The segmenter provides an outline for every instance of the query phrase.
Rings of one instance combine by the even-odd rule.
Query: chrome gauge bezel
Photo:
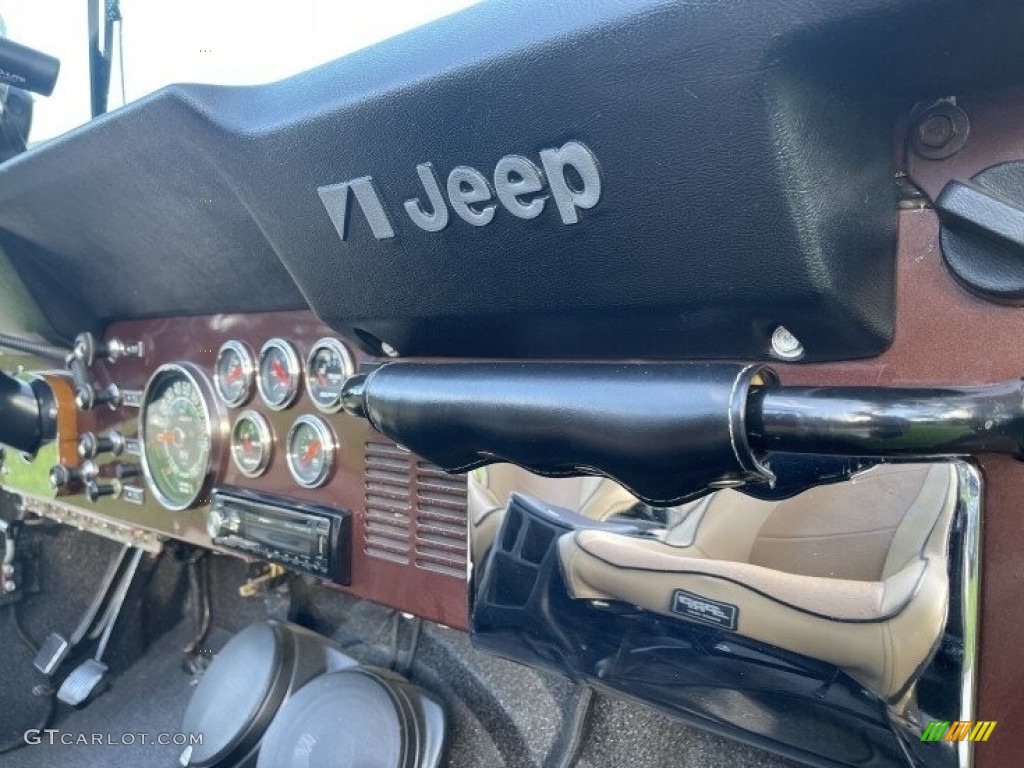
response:
[[[355,365],[353,357],[345,345],[337,339],[330,337],[325,337],[318,340],[311,348],[307,357],[304,371],[307,391],[313,404],[319,411],[329,414],[337,413],[342,407],[342,395],[340,391],[337,398],[330,405],[324,405],[316,396],[314,390],[315,375],[312,368],[315,357],[319,351],[326,348],[337,353],[342,360],[345,371],[345,380],[355,374]]]
[[[239,407],[247,402],[252,396],[256,374],[256,363],[252,352],[248,346],[241,342],[233,340],[229,340],[220,347],[214,365],[214,382],[218,395],[227,406],[233,408]],[[240,395],[232,400],[226,395],[220,374],[220,364],[224,356],[231,351],[239,356],[243,371],[243,386]]]
[[[143,392],[138,421],[138,434],[141,465],[146,482],[154,498],[165,508],[172,511],[183,511],[195,506],[196,502],[209,488],[216,470],[220,465],[226,434],[226,424],[221,412],[216,408],[217,394],[212,383],[200,368],[190,363],[168,363],[158,367],[150,377]],[[181,376],[188,380],[199,393],[207,428],[210,445],[203,481],[196,493],[185,503],[176,503],[169,500],[160,489],[153,476],[147,451],[146,418],[153,390],[169,375]]]
[[[234,467],[246,477],[255,478],[264,474],[268,467],[272,456],[274,445],[273,432],[267,419],[260,412],[250,409],[246,409],[239,414],[232,425],[229,440],[229,449]],[[236,453],[236,432],[240,424],[246,420],[252,422],[256,427],[263,452],[259,464],[252,470],[246,469],[239,460]]]
[[[256,375],[257,387],[264,403],[271,409],[277,411],[285,410],[293,404],[298,396],[301,385],[302,367],[298,354],[294,346],[286,340],[279,338],[272,338],[265,342],[260,351],[257,362]],[[264,386],[263,366],[267,355],[271,349],[277,349],[284,353],[289,377],[288,389],[285,397],[280,403],[275,403],[269,398]]]
[[[290,474],[297,484],[304,488],[318,488],[323,486],[331,476],[334,468],[337,446],[337,440],[333,431],[324,419],[318,416],[310,414],[305,414],[297,418],[289,430],[285,444],[286,461]],[[297,431],[303,425],[307,425],[312,427],[317,431],[325,457],[324,465],[318,474],[315,480],[309,481],[303,480],[296,469],[295,464],[297,457],[293,450],[293,442]]]

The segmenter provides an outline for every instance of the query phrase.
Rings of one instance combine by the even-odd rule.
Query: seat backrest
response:
[[[510,464],[494,464],[474,470],[469,477],[471,516],[482,514],[494,508],[504,508],[512,492],[517,492],[542,499],[552,505],[564,507],[596,519],[606,519],[612,515],[624,512],[638,501],[630,493],[614,482],[602,477],[582,477],[548,478],[537,475]]]
[[[676,509],[679,531],[668,530],[664,543],[690,550],[687,556],[751,564],[792,574],[859,581],[880,581],[903,568],[913,558],[918,556],[942,506],[941,498],[949,485],[946,465],[906,464],[878,466],[845,483],[817,487],[784,501],[762,501],[728,489]],[[473,471],[470,484],[470,509],[476,515],[505,507],[510,492],[517,491],[601,520],[628,510],[637,500],[615,482],[600,477],[544,478],[509,464],[497,464]]]
[[[777,504],[758,531],[748,563],[800,575],[878,582],[906,565],[910,558],[919,554],[924,541],[942,507],[942,499],[927,491],[926,482],[929,478],[943,488],[935,490],[941,495],[949,484],[943,469],[932,472],[930,465],[881,465],[846,483],[819,487]],[[898,565],[886,568],[893,541],[899,541],[902,555],[897,556]]]

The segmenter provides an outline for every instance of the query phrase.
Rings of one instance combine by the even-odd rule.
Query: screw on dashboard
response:
[[[771,338],[771,349],[772,355],[779,359],[787,361],[792,361],[797,360],[803,357],[805,351],[799,339],[795,336],[784,325],[779,325],[774,331]]]

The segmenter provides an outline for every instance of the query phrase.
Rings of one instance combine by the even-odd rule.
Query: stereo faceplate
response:
[[[238,488],[219,488],[214,491],[212,506],[208,514],[207,525],[208,531],[215,544],[346,585],[351,582],[351,511],[260,494]]]

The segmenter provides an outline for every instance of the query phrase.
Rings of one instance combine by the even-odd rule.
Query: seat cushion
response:
[[[562,537],[560,544],[561,560],[575,595],[580,596],[590,588],[642,606],[655,605],[669,606],[674,588],[687,589],[693,577],[699,577],[716,594],[742,600],[747,592],[810,615],[842,622],[882,621],[899,613],[912,598],[925,571],[925,561],[917,560],[886,582],[810,577],[745,563],[689,557],[655,539],[641,539],[598,530],[580,530]]]

